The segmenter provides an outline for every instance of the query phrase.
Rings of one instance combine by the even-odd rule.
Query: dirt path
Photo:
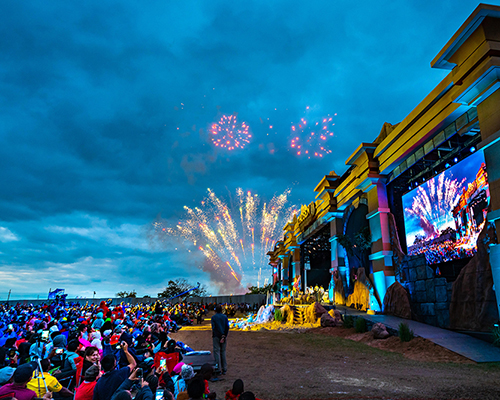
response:
[[[228,340],[227,356],[228,372],[223,381],[210,383],[210,387],[223,399],[225,393],[239,377],[244,381],[246,390],[251,390],[261,399],[311,399],[328,398],[357,399],[362,398],[417,399],[500,399],[500,364],[477,365],[458,355],[422,339],[418,339],[407,344],[401,344],[397,338],[391,338],[386,341],[377,341],[377,345],[387,349],[374,348],[362,342],[374,341],[366,334],[357,334],[353,331],[340,328],[316,328],[300,333],[293,331],[231,331]],[[198,350],[211,350],[211,333],[208,320],[200,330],[190,330],[184,329],[173,335],[175,339],[183,341]],[[339,336],[350,337],[361,341],[353,341]]]

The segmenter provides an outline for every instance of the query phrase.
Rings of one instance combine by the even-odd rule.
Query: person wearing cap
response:
[[[187,391],[187,382],[192,379],[195,375],[194,371],[192,366],[186,364],[182,366],[181,371],[180,378],[178,379],[174,385],[174,396],[177,400],[178,395],[183,392]]]
[[[44,359],[39,362],[43,371],[43,375],[36,376],[35,373],[32,378],[27,385],[27,388],[33,390],[37,395],[37,397],[43,397],[47,391],[45,385],[46,385],[48,390],[53,393],[59,393],[63,397],[72,397],[73,393],[59,383],[59,381],[48,372],[50,368],[50,363],[49,359]]]
[[[13,379],[13,375],[15,371],[15,368],[8,366],[1,369],[0,370],[0,387],[1,387],[6,384],[11,383]]]
[[[3,397],[5,395],[11,395],[18,400],[34,400],[37,396],[36,392],[27,388],[27,384],[31,380],[34,370],[31,364],[24,364],[15,369],[13,376],[13,382],[5,385],[0,388],[0,397]],[[51,398],[51,393],[47,391],[42,398],[47,399]]]
[[[86,371],[84,375],[84,380],[79,386],[76,390],[75,395],[75,400],[92,400],[95,387],[101,371],[99,365],[91,365]]]

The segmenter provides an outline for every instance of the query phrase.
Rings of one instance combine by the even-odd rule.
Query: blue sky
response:
[[[76,2],[2,1],[0,68],[0,183],[0,301],[5,299],[10,288],[13,298],[44,296],[49,288],[62,287],[71,295],[110,296],[120,290],[137,290],[139,295],[155,295],[170,279],[180,277],[210,285],[209,276],[198,268],[204,260],[166,246],[153,246],[146,233],[158,214],[173,223],[183,215],[183,205],[197,206],[209,187],[221,196],[240,187],[268,198],[291,187],[290,203],[308,203],[314,199],[313,187],[332,169],[340,174],[346,170],[344,163],[361,141],[372,142],[385,122],[399,123],[447,73],[430,69],[430,62],[478,4],[473,1],[402,1],[398,2],[302,1],[154,1],[142,3],[121,0]],[[307,105],[319,116],[335,115],[334,137],[328,142],[333,152],[321,159],[298,158],[290,149],[290,126],[302,118]],[[206,129],[220,114],[234,114],[251,127],[252,139],[244,149],[229,152],[213,147]]]

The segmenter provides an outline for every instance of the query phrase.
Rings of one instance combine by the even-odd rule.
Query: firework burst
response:
[[[291,126],[291,148],[295,151],[297,156],[312,157],[321,158],[332,152],[328,146],[329,139],[334,136],[333,127],[334,126],[333,119],[330,115],[317,120],[313,119],[309,119],[305,117],[301,118],[300,122]],[[309,107],[306,108],[306,113],[309,113]]]
[[[248,144],[252,136],[249,130],[249,126],[245,122],[239,123],[235,114],[231,115],[223,115],[218,122],[212,124],[209,130],[213,144],[218,147],[228,149],[226,150],[243,149]]]
[[[289,189],[280,195],[276,195],[267,203],[262,201],[258,195],[238,188],[234,199],[229,205],[208,188],[208,196],[202,201],[201,206],[192,208],[185,206],[186,217],[173,227],[168,227],[164,221],[158,219],[153,225],[155,233],[165,245],[171,243],[173,238],[180,238],[186,245],[188,249],[194,248],[203,254],[206,261],[203,268],[209,273],[213,282],[222,290],[230,289],[232,293],[244,292],[245,284],[251,283],[257,270],[267,266],[266,253],[272,249],[277,240],[282,237],[282,226],[294,216],[295,208],[288,205]]]

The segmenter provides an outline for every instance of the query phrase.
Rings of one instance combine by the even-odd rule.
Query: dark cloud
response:
[[[0,271],[19,294],[35,295],[62,283],[74,294],[89,292],[95,284],[107,296],[122,288],[154,293],[166,280],[182,276],[197,281],[202,260],[184,256],[174,247],[152,249],[144,231],[158,213],[172,221],[183,213],[182,205],[198,205],[209,187],[221,195],[240,187],[268,197],[292,187],[291,202],[311,202],[316,183],[333,168],[339,174],[345,170],[344,162],[361,141],[373,141],[385,121],[396,123],[406,116],[445,75],[445,71],[432,71],[428,64],[478,4],[470,0],[433,2],[412,0],[399,5],[388,1],[371,4],[345,2],[259,1],[234,4],[224,1],[170,2],[90,1],[83,4],[7,1],[2,3],[0,62],[0,175]],[[290,124],[299,120],[308,105],[317,107],[319,115],[337,113],[332,154],[319,161],[297,158],[290,150]],[[228,152],[213,148],[207,129],[223,114],[234,114],[250,126],[253,138],[245,149]],[[209,283],[209,273],[202,276]]]

